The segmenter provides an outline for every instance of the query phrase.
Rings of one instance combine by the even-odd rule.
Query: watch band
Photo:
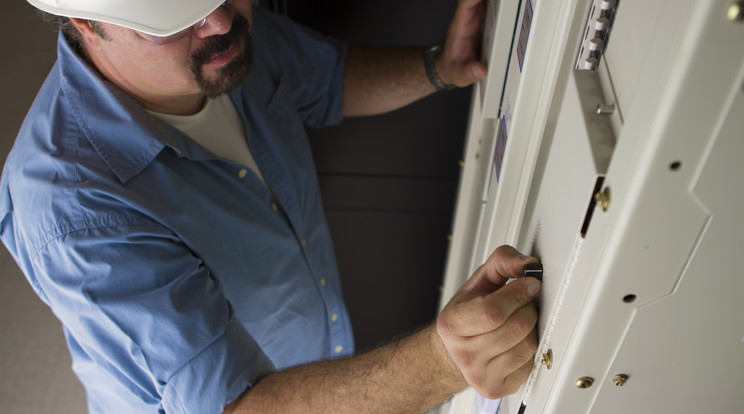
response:
[[[426,73],[428,78],[437,91],[453,89],[456,86],[446,84],[438,75],[435,64],[436,57],[442,52],[442,44],[438,44],[424,51],[424,61]]]

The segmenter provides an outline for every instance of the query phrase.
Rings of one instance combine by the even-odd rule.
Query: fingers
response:
[[[481,80],[487,76],[487,68],[481,61],[472,61],[467,64],[462,66],[460,70],[455,75],[454,84],[460,86],[466,86]]]
[[[514,281],[491,293],[484,295],[477,295],[472,297],[466,296],[455,302],[456,298],[447,305],[440,315],[441,328],[445,330],[444,334],[456,337],[466,338],[484,334],[500,328],[517,310],[530,303],[540,288],[540,281],[534,278],[522,278]]]
[[[484,363],[493,358],[494,355],[499,355],[511,349],[528,337],[535,328],[537,320],[537,312],[534,304],[530,303],[514,312],[508,319],[508,320],[497,329],[480,335],[468,337],[457,337],[461,352],[473,355],[481,354],[479,362],[476,357],[467,358],[472,362],[477,362]],[[487,348],[491,352],[483,352]]]
[[[482,395],[490,399],[496,399],[516,392],[528,377],[534,364],[534,357],[537,346],[537,338],[534,330],[528,336],[508,350],[491,359],[478,370],[467,371],[463,373],[467,382]]]
[[[458,87],[465,87],[483,79],[487,76],[487,66],[478,60],[468,60],[468,62],[463,64],[453,61],[449,65],[443,64],[442,66],[446,67],[447,74],[442,76],[443,81],[449,85],[454,85]]]
[[[484,387],[479,390],[478,391],[487,398],[492,399],[497,399],[516,393],[520,387],[528,378],[533,368],[533,359],[531,356],[528,361],[523,364],[520,368],[509,375],[499,384],[495,384],[488,387]]]
[[[529,337],[534,330],[537,319],[537,314],[534,304],[530,303],[514,312],[500,328],[484,334],[470,337],[448,337],[452,359],[463,371],[478,372],[488,365],[493,358],[509,352]],[[513,368],[520,366],[520,362]]]
[[[507,278],[518,278],[523,276],[524,265],[531,263],[538,263],[539,259],[529,256],[522,255],[518,250],[508,245],[504,245],[497,248],[486,261],[484,265],[491,273],[495,273]]]
[[[441,313],[437,321],[437,331],[451,359],[471,386],[485,396],[505,395],[514,392],[529,374],[537,344],[535,329],[537,321],[537,310],[532,300],[540,290],[541,284],[537,278],[522,277],[525,264],[540,262],[535,258],[522,255],[511,246],[502,246],[495,251],[454,296]],[[505,283],[511,278],[515,279],[509,283]]]
[[[484,18],[485,2],[480,0],[461,0],[450,25],[440,62],[437,63],[437,70],[445,83],[461,87],[469,85],[485,77],[487,73],[485,65],[479,60],[482,29]]]
[[[505,285],[510,278],[522,278],[525,264],[540,262],[537,258],[521,255],[517,250],[510,246],[504,245],[496,249],[490,256],[483,265],[476,270],[471,278],[466,282],[458,293],[453,299],[454,302],[467,300],[477,295],[487,294]]]

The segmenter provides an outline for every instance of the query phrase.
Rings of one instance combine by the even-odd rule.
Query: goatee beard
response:
[[[198,50],[191,54],[191,61],[190,70],[201,92],[208,98],[214,98],[223,94],[232,92],[242,85],[247,79],[253,65],[253,55],[252,38],[250,32],[250,26],[246,18],[236,14],[229,32],[223,35],[212,36],[206,39],[204,45]],[[229,50],[243,38],[243,50],[228,63],[219,68],[216,79],[205,79],[202,69],[203,65],[207,63],[215,56]]]

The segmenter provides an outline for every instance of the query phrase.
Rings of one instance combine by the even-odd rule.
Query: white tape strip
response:
[[[537,351],[538,358],[536,358],[533,369],[528,379],[522,399],[522,404],[528,406],[529,399],[536,383],[538,375],[543,366],[541,360],[540,356],[546,353],[550,348],[551,340],[566,297],[575,272],[576,265],[580,256],[584,243],[584,239],[579,235],[577,235],[577,240],[575,241],[570,260],[567,266],[559,291],[557,298],[554,303],[549,322],[546,327],[546,331],[541,341],[541,346]]]

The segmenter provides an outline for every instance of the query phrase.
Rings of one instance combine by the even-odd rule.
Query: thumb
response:
[[[487,75],[487,68],[483,63],[479,61],[474,61],[469,66],[469,71],[472,76],[472,80],[471,83],[485,79]]]
[[[455,84],[459,87],[465,87],[486,78],[487,74],[487,68],[481,61],[473,61],[458,67],[458,75]]]

